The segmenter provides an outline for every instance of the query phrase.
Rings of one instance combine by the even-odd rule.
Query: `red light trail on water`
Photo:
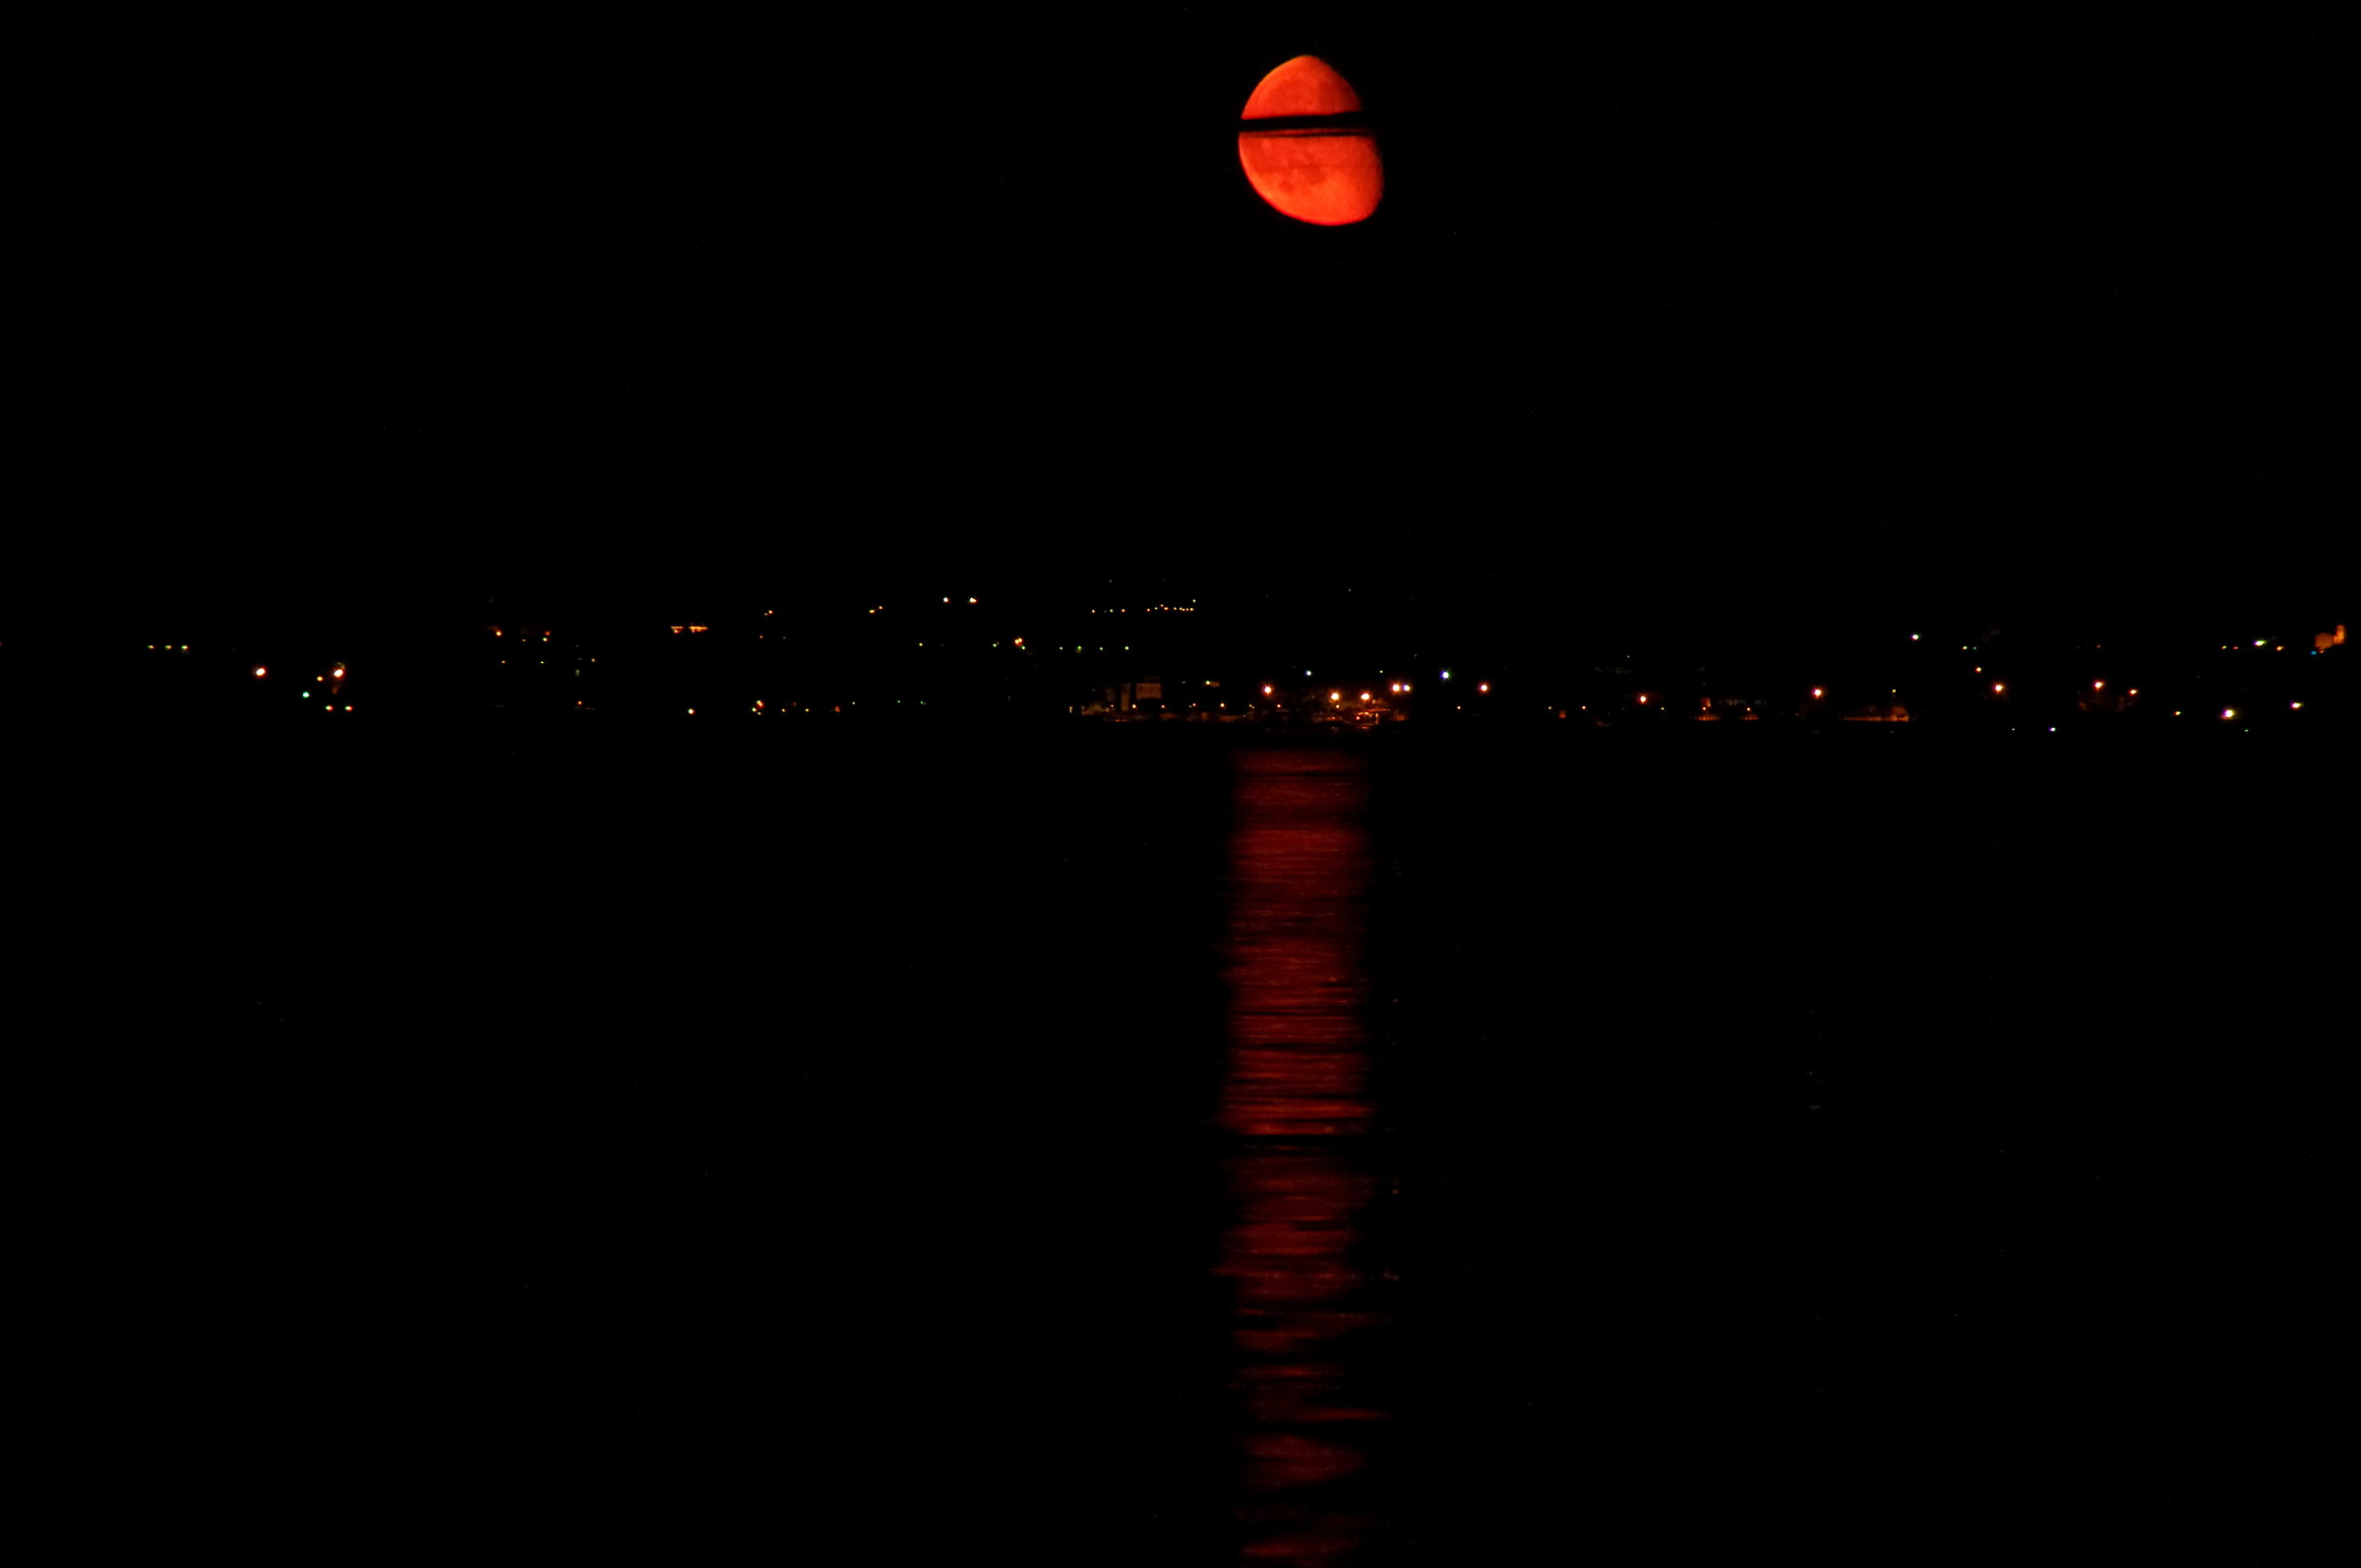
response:
[[[1331,751],[1244,752],[1235,761],[1225,953],[1229,1054],[1220,1116],[1238,1143],[1229,1167],[1235,1207],[1220,1269],[1232,1282],[1246,1485],[1244,1561],[1256,1564],[1342,1563],[1378,1522],[1334,1486],[1367,1465],[1354,1429],[1385,1415],[1352,1398],[1341,1354],[1346,1336],[1376,1321],[1355,1253],[1359,1218],[1375,1192],[1360,1147],[1373,1116],[1363,1093],[1366,1065],[1364,905],[1369,882],[1364,781],[1352,754]]]

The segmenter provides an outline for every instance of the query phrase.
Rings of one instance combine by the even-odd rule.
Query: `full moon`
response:
[[[1374,211],[1382,195],[1383,169],[1375,139],[1361,116],[1362,102],[1350,84],[1324,61],[1306,54],[1288,60],[1263,77],[1241,111],[1241,121],[1278,121],[1270,127],[1240,130],[1239,154],[1249,184],[1265,202],[1283,214],[1309,223],[1333,226],[1362,221]]]

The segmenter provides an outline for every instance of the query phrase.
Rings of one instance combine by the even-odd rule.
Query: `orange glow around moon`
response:
[[[1286,125],[1241,131],[1238,142],[1241,165],[1255,192],[1276,211],[1301,221],[1333,226],[1362,221],[1374,211],[1382,195],[1383,173],[1375,138],[1360,118],[1361,100],[1348,82],[1323,61],[1305,54],[1279,65],[1258,84],[1241,112],[1241,120],[1285,120]],[[1332,127],[1317,123],[1324,117],[1346,117]]]

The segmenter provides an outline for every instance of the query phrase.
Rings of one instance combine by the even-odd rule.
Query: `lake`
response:
[[[2328,1347],[2329,1122],[2350,1032],[2340,957],[2353,844],[2323,755],[2293,748],[1841,732],[1252,734],[1182,726],[992,733],[773,727],[242,733],[36,754],[71,853],[22,972],[71,995],[36,1192],[74,1382],[57,1463],[106,1495],[95,1525],[340,1552],[363,1540],[523,1551],[633,1542],[678,1555],[772,1548],[812,1562],[1499,1563],[1587,1550],[1629,1561],[1779,1547],[1892,1563],[1982,1538],[2116,1544],[2252,1495],[2251,1540],[2300,1530],[2327,1478],[2297,1416]]]

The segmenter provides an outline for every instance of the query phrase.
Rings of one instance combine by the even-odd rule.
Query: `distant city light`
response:
[[[2005,693],[2005,684],[2001,683],[1995,683],[1992,689],[1995,694],[1998,694]]]
[[[1480,683],[1478,690],[1481,693],[1488,693],[1488,683]]]
[[[255,677],[262,678],[267,675],[267,668],[263,666],[256,666],[252,672]]]
[[[1446,669],[1440,672],[1440,679],[1447,680],[1451,678],[1451,672]]]
[[[2226,708],[2222,712],[2221,717],[2225,720],[2231,719],[2235,717],[2235,710]]]
[[[339,679],[343,678],[346,672],[344,666],[338,665],[332,672],[333,676]]]
[[[1262,694],[1269,695],[1273,694],[1273,687],[1267,684],[1262,687]]]
[[[1824,689],[1816,687],[1811,690],[1811,696],[1816,699],[1824,697]]]
[[[1910,640],[1919,640],[1919,634],[1915,633],[1910,633]]]

